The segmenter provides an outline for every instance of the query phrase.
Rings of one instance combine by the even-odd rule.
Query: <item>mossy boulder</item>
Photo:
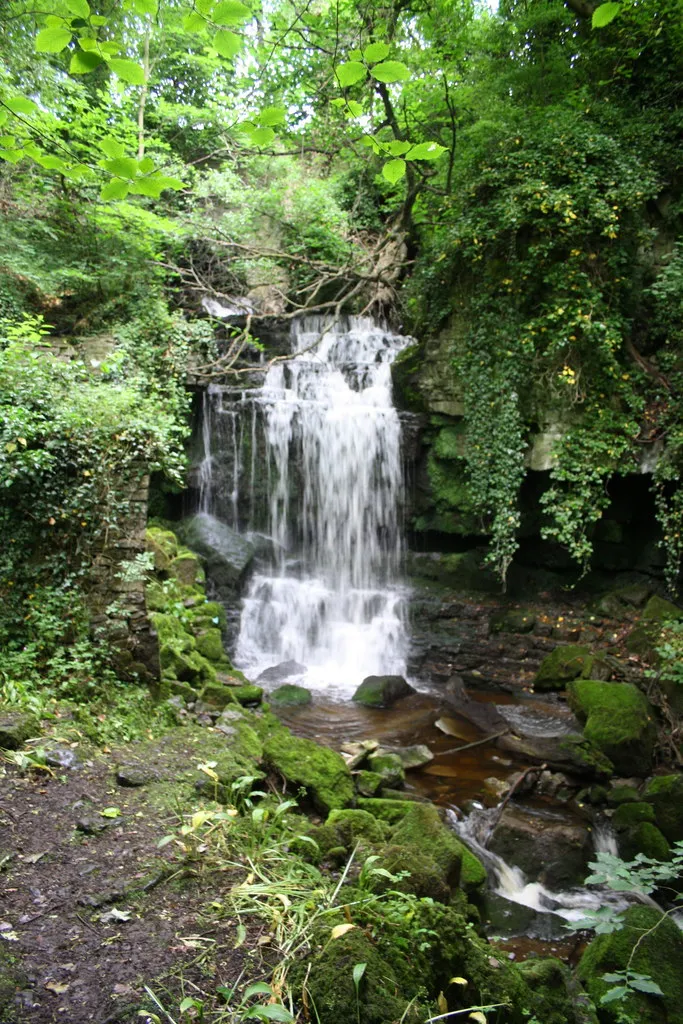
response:
[[[532,959],[521,962],[518,967],[520,974],[532,992],[536,1019],[547,1024],[570,1024],[597,1024],[597,1017],[590,998],[575,980],[570,969],[560,961],[554,958]]]
[[[146,550],[154,554],[154,566],[157,571],[166,571],[171,561],[178,554],[178,542],[174,532],[156,527],[149,527],[146,532],[145,537]]]
[[[636,824],[643,822],[655,822],[655,815],[653,807],[648,803],[640,801],[638,802],[626,802],[617,807],[612,817],[612,823],[615,829],[624,829]]]
[[[306,688],[296,684],[283,684],[272,691],[269,695],[269,701],[274,707],[303,706],[310,704],[312,701],[312,693]]]
[[[200,699],[205,703],[215,708],[222,709],[231,704],[236,704],[235,689],[217,682],[211,682],[203,687],[200,693]]]
[[[641,853],[656,860],[663,861],[669,860],[671,855],[671,849],[667,840],[658,827],[650,822],[641,822],[624,828],[618,832],[618,843],[620,856],[626,860],[631,860]]]
[[[369,770],[381,776],[383,786],[395,787],[403,784],[405,779],[405,771],[401,760],[398,755],[391,753],[385,753],[383,754],[371,755],[368,759]]]
[[[656,732],[652,709],[644,694],[631,683],[615,683],[586,679],[580,679],[568,684],[567,691],[570,705],[579,718],[585,722],[584,735],[611,760],[617,772],[624,775],[646,776],[651,769]]]
[[[175,558],[171,559],[167,567],[168,574],[176,579],[185,586],[193,586],[199,583],[203,583],[205,578],[204,571],[199,557],[192,552],[186,549],[180,549]]]
[[[208,629],[196,637],[196,648],[199,653],[209,661],[221,664],[225,663],[229,664],[224,650],[221,632],[218,628],[214,627]]]
[[[23,711],[5,707],[0,707],[0,748],[4,749],[15,750],[19,749],[28,739],[39,735],[40,725],[37,716],[31,712]]]
[[[643,799],[653,806],[657,826],[668,840],[672,842],[683,840],[683,775],[675,774],[655,777],[647,784],[643,793]]]
[[[325,823],[335,829],[337,845],[343,846],[350,852],[361,838],[371,844],[378,844],[383,842],[388,834],[388,826],[374,817],[367,811],[356,809],[339,809],[331,811]]]
[[[407,963],[405,973],[398,976],[392,963],[380,953],[376,944],[358,927],[331,941],[329,927],[319,933],[312,955],[291,970],[289,977],[296,993],[301,993],[305,982],[307,1002],[315,1008],[315,1019],[322,1024],[386,1024],[393,1021],[414,1024],[425,1020],[429,1013],[414,1000],[420,985],[419,977],[411,982]],[[358,999],[353,978],[354,967],[361,963],[366,965],[358,990]]]
[[[650,623],[661,623],[667,621],[679,621],[683,619],[683,610],[671,602],[657,595],[653,595],[647,602],[642,613],[642,621]]]
[[[382,777],[377,773],[366,770],[362,770],[356,773],[356,789],[361,796],[368,797],[374,797],[380,790],[382,786]]]
[[[415,692],[402,676],[386,675],[382,676],[369,676],[364,679],[353,695],[352,700],[365,706],[372,707],[389,707],[397,701],[406,697]]]
[[[438,866],[442,872],[445,880],[452,889],[459,884],[466,892],[478,893],[486,883],[486,871],[478,859],[443,822],[437,808],[430,804],[410,803],[407,811],[393,829],[391,839],[393,844],[412,848],[429,856]]]
[[[225,609],[219,602],[209,601],[202,601],[186,610],[186,614],[190,621],[190,628],[193,633],[215,628],[221,631],[226,628],[227,620]]]
[[[536,613],[527,609],[506,608],[493,613],[489,620],[490,633],[500,633],[526,634],[532,632],[536,623]]]
[[[263,698],[263,688],[252,684],[245,684],[240,686],[232,687],[232,693],[235,700],[242,705],[246,706],[251,705],[256,705],[261,703]]]
[[[579,964],[577,973],[595,1004],[600,1006],[600,1019],[608,1024],[619,1024],[625,1012],[632,1020],[650,1024],[683,1024],[683,935],[674,922],[652,907],[633,906],[623,914],[624,928],[610,934],[596,936],[586,950]],[[664,996],[656,996],[643,993],[631,993],[622,1000],[600,1005],[600,999],[613,985],[603,979],[603,974],[626,970],[628,966],[634,971],[651,977],[661,988]]]
[[[324,813],[348,806],[354,799],[354,789],[351,774],[341,755],[331,749],[319,745],[310,740],[293,736],[287,728],[279,727],[268,737],[264,745],[264,759],[269,768],[280,775],[294,788],[302,787],[308,792],[317,808]]]
[[[369,886],[373,892],[382,893],[391,890],[412,894],[422,898],[429,898],[445,904],[449,903],[451,898],[451,888],[442,869],[427,852],[417,850],[411,847],[395,844],[389,844],[378,851],[379,859],[373,866],[381,871],[369,877]],[[388,872],[392,877],[388,877],[382,872]],[[406,877],[401,876],[407,871]]]
[[[156,611],[149,618],[158,636],[162,674],[167,678],[173,678],[190,683],[203,682],[215,682],[216,677],[215,667],[197,651],[195,638],[187,632],[183,624],[176,616]]]
[[[220,592],[233,593],[244,577],[255,554],[255,547],[238,533],[214,517],[204,513],[199,513],[183,522],[180,532],[185,543],[190,550],[200,555],[205,562],[209,577]]]
[[[639,802],[641,798],[636,788],[626,784],[619,784],[611,787],[607,795],[607,801],[610,806],[618,807],[622,804]]]
[[[533,680],[534,689],[540,692],[563,689],[568,682],[580,678],[605,678],[609,673],[609,668],[586,647],[577,645],[563,645],[556,648],[544,658]]]
[[[371,798],[359,797],[357,801],[358,807],[368,811],[380,820],[392,824],[396,824],[404,818],[410,809],[410,803],[402,800],[383,798]]]

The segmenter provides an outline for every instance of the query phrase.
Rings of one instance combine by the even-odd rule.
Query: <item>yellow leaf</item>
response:
[[[453,977],[449,980],[449,984],[455,984],[463,986],[466,986],[468,983],[467,979],[460,977]]]
[[[440,992],[437,998],[437,1004],[440,1012],[444,1014],[448,1012],[448,1003],[445,997],[443,992]]]
[[[485,1016],[482,1012],[477,1011],[470,1014],[468,1019],[476,1020],[479,1024],[487,1024],[487,1020]]]
[[[65,983],[57,982],[50,981],[45,984],[44,988],[56,994],[62,994],[70,988],[69,983]]]
[[[355,925],[346,923],[335,926],[331,932],[331,938],[335,939],[342,936],[355,927]]]

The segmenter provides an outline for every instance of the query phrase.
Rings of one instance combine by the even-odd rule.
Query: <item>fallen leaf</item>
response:
[[[331,931],[331,938],[335,939],[342,936],[355,927],[355,924],[346,923],[335,926]]]
[[[110,923],[114,921],[130,921],[132,911],[121,911],[116,908],[112,908],[112,909],[102,914],[99,919],[101,923]]]
[[[45,989],[51,991],[56,994],[60,995],[66,992],[70,987],[69,983],[65,983],[53,981],[45,983]]]
[[[15,942],[19,941],[19,937],[17,933],[13,931],[6,931],[0,932],[0,938],[6,941],[11,942]]]
[[[26,863],[33,864],[37,863],[42,857],[46,856],[47,851],[44,852],[27,855],[23,858]]]
[[[455,984],[463,986],[466,986],[468,983],[467,979],[458,976],[450,978],[449,984]]]
[[[121,814],[121,810],[117,807],[108,807],[100,811],[100,815],[106,818],[118,818]]]

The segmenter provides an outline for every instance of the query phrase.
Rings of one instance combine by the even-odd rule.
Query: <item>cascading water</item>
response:
[[[252,678],[280,662],[298,663],[306,685],[349,694],[367,674],[405,674],[407,651],[403,590],[397,582],[401,553],[401,516],[403,484],[399,418],[391,399],[390,363],[409,340],[382,329],[368,318],[349,318],[331,325],[321,318],[307,317],[293,323],[291,331],[292,359],[271,365],[259,390],[214,389],[205,395],[204,459],[200,467],[200,508],[245,531],[259,531],[261,551],[267,548],[266,565],[252,577],[244,602],[234,660]],[[215,484],[215,460],[226,460],[222,486]],[[267,506],[266,522],[259,515],[258,504]]]

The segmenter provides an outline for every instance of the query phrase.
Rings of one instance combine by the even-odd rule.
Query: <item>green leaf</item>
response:
[[[62,27],[49,27],[40,31],[36,37],[35,44],[35,48],[37,52],[46,52],[55,53],[60,52],[71,42],[72,34],[70,31]]]
[[[129,190],[133,193],[147,196],[153,198],[159,198],[162,192],[169,188],[177,190],[184,187],[183,183],[180,179],[172,178],[160,174],[143,178],[139,178],[131,185]]]
[[[397,140],[386,145],[385,148],[392,156],[401,156],[407,153],[411,148],[411,143],[405,141]]]
[[[2,135],[0,138],[0,147],[7,149],[14,148],[16,144],[16,140],[15,136],[11,135]],[[31,152],[29,155],[33,155]]]
[[[624,986],[618,986],[609,990],[601,997],[600,1002],[601,1004],[605,1004],[616,1001],[624,998],[624,996],[628,995],[629,991],[628,987]]]
[[[402,159],[393,159],[384,164],[382,168],[382,174],[385,179],[392,184],[397,182],[406,174],[406,162]]]
[[[138,164],[139,172],[143,174],[148,174],[154,170],[154,162],[152,158],[148,157],[144,157]]]
[[[271,1004],[254,1008],[247,1016],[250,1017],[256,1017],[265,1020],[270,1020],[289,1024],[295,1020],[291,1013],[281,1004]]]
[[[435,142],[419,143],[412,147],[407,154],[407,159],[412,160],[434,160],[438,158],[447,148]]]
[[[616,2],[608,2],[602,4],[595,9],[592,15],[592,28],[601,28],[611,23],[621,10],[621,4]]]
[[[100,50],[107,58],[115,56],[119,52],[120,46],[116,41],[106,41],[100,43]]]
[[[344,103],[347,115],[354,118],[362,116],[364,112],[364,108],[360,102],[353,100],[348,100]]]
[[[79,45],[83,51],[94,52],[99,51],[99,42],[96,38],[90,37],[79,37],[78,42]]]
[[[371,71],[372,76],[377,80],[384,83],[391,83],[408,80],[411,76],[411,72],[404,63],[397,61],[386,61],[375,66]]]
[[[272,995],[272,990],[270,986],[264,982],[258,982],[250,985],[245,989],[243,998],[246,1000],[257,994],[265,994]]]
[[[206,19],[201,14],[196,11],[194,11],[184,16],[182,24],[185,31],[193,33],[205,31],[206,27]]]
[[[34,102],[22,96],[15,96],[5,101],[5,104],[13,113],[23,115],[31,115],[38,112],[38,107]]]
[[[350,61],[361,61],[363,57],[362,50],[355,49],[348,52],[348,57]]]
[[[98,53],[90,52],[76,51],[72,56],[69,67],[70,74],[85,74],[91,71],[103,62],[103,58]]]
[[[650,978],[644,977],[640,977],[638,978],[632,978],[629,983],[630,987],[639,991],[656,995],[663,996],[663,992],[659,985]]]
[[[252,13],[250,9],[239,0],[222,0],[216,7],[211,16],[214,23],[218,25],[238,25],[251,19]]]
[[[243,41],[237,34],[228,30],[220,30],[213,36],[213,45],[220,56],[227,58],[232,58],[241,50]]]
[[[341,87],[349,87],[365,79],[367,71],[364,65],[357,61],[350,61],[339,65],[335,69],[335,74]]]
[[[143,67],[131,60],[120,58],[113,58],[108,61],[110,68],[118,77],[127,82],[134,85],[143,85],[145,81],[145,73]]]
[[[24,150],[20,149],[0,149],[0,159],[13,164],[20,162],[24,156]]]
[[[379,145],[373,137],[369,135],[364,135],[361,139],[361,144],[369,148],[372,148],[374,153],[377,155],[381,152]]]
[[[115,175],[132,181],[137,177],[138,171],[138,162],[133,158],[118,157],[113,159],[105,161],[104,166],[106,170]]]
[[[153,17],[157,15],[158,5],[157,0],[134,0],[133,6],[136,13],[141,16],[149,15]]]
[[[287,111],[284,107],[277,107],[273,106],[262,109],[259,113],[256,119],[261,126],[271,126],[285,123]]]
[[[65,175],[70,178],[77,180],[92,174],[92,170],[88,165],[82,164],[75,164],[65,170]]]
[[[77,17],[85,19],[89,18],[91,12],[89,4],[86,0],[66,0],[66,5],[71,14],[75,15]]]
[[[117,818],[121,815],[121,811],[118,807],[113,806],[103,809],[100,813],[100,815],[107,818]]]
[[[247,130],[251,141],[254,145],[262,147],[269,145],[275,138],[275,131],[269,127],[255,127]]]
[[[110,136],[108,136],[99,141],[99,146],[105,155],[111,159],[114,159],[123,156],[125,149],[124,144]]]
[[[364,974],[367,967],[367,963],[363,962],[355,965],[352,972],[353,981],[356,988],[357,988]]]
[[[382,41],[368,45],[363,52],[364,59],[369,63],[384,61],[390,51],[390,46]]]
[[[107,24],[109,19],[104,16],[100,15],[93,15],[90,19],[91,24],[96,27],[101,27]]]
[[[47,154],[40,157],[34,157],[37,163],[44,168],[50,170],[64,171],[67,169],[67,165],[64,160],[54,155]]]

